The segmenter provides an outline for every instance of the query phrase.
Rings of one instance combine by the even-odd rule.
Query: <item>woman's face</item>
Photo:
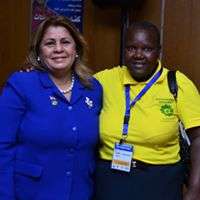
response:
[[[52,26],[48,27],[42,39],[40,46],[40,54],[41,60],[51,72],[66,72],[70,71],[73,64],[75,60],[76,54],[76,45],[74,39],[66,28],[61,26]]]
[[[145,29],[135,28],[128,31],[126,42],[125,61],[126,65],[128,68],[130,73],[135,80],[140,81],[144,81],[148,80],[155,71],[156,71],[157,67],[160,50],[158,43],[158,39],[156,33],[150,29],[149,30]]]

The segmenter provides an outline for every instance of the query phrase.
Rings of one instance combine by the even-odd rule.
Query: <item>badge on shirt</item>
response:
[[[114,151],[113,156],[111,167],[113,169],[128,172],[130,172],[131,164],[132,159],[133,151],[134,150],[132,145],[121,143],[123,144],[115,143]]]
[[[92,108],[93,106],[93,101],[88,97],[86,97],[85,102],[89,108]]]
[[[53,96],[49,96],[51,103],[51,105],[56,106],[58,105],[58,100]]]

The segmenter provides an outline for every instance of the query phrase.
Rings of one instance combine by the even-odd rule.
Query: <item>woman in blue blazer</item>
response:
[[[87,200],[91,199],[93,188],[93,180],[92,178],[95,165],[95,149],[98,142],[99,124],[99,116],[102,100],[102,89],[98,81],[91,77],[83,63],[85,42],[82,36],[68,19],[61,17],[51,17],[42,22],[38,28],[33,38],[27,60],[26,65],[35,68],[30,73],[22,72],[17,72],[11,75],[7,81],[0,97],[0,200]]]

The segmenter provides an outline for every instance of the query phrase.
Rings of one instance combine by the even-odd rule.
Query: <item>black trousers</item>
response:
[[[95,178],[95,191],[94,200],[182,200],[183,167],[181,163],[174,164],[170,165],[149,165],[142,167],[142,164],[137,168],[131,168],[131,172],[128,173],[110,169],[111,161],[106,161],[100,160],[97,164],[97,168]]]

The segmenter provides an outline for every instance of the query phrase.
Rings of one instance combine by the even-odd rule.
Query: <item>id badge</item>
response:
[[[128,144],[123,144],[115,143],[114,151],[113,156],[111,167],[113,169],[128,172],[130,172],[131,163],[132,159],[133,151],[133,146]]]

